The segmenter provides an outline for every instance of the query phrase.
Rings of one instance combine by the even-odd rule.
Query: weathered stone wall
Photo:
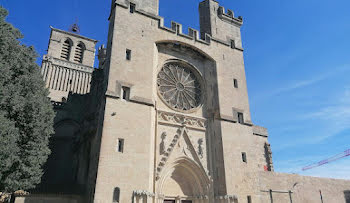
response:
[[[158,15],[159,9],[159,0],[131,0],[133,1],[125,0],[117,0],[118,3],[126,5],[130,2],[135,4],[136,8],[136,9],[141,10],[154,15]]]
[[[105,71],[108,78],[107,96],[101,146],[101,150],[95,194],[95,201],[108,201],[112,199],[114,187],[120,187],[120,202],[129,202],[134,190],[143,190],[158,194],[157,183],[154,177],[160,159],[159,155],[159,148],[163,131],[174,137],[174,129],[159,125],[154,119],[156,115],[153,110],[160,110],[185,116],[208,120],[208,126],[204,127],[203,132],[189,130],[189,136],[198,139],[203,139],[204,164],[214,182],[211,195],[222,199],[227,195],[240,194],[244,196],[255,193],[257,181],[256,174],[248,172],[263,171],[266,164],[264,152],[264,145],[267,135],[259,136],[255,135],[251,121],[242,51],[241,47],[231,47],[230,38],[240,38],[238,25],[232,26],[227,22],[222,22],[219,26],[228,26],[221,33],[220,39],[200,39],[198,31],[191,29],[188,35],[183,33],[181,25],[173,22],[171,28],[164,27],[164,21],[160,16],[150,15],[142,11],[142,4],[136,5],[135,13],[130,13],[128,2],[118,1],[112,11],[109,36],[107,65]],[[177,112],[167,106],[159,97],[157,90],[157,75],[165,61],[170,59],[181,60],[196,67],[202,75],[204,82],[203,91],[205,95],[203,106],[192,112]],[[121,154],[115,152],[117,138],[123,138],[125,142],[125,152]],[[130,100],[124,102],[122,98],[122,86],[130,87]],[[248,163],[242,163],[241,152],[247,152]],[[238,123],[238,112],[244,113],[244,123]],[[125,60],[126,49],[131,50],[131,60]],[[234,79],[238,80],[238,88],[234,88]],[[198,149],[198,144],[191,141],[193,146]],[[236,32],[231,36],[231,27]],[[246,178],[248,174],[254,174],[253,176]],[[136,179],[132,174],[138,174]],[[189,127],[186,123],[181,125]],[[170,140],[164,140],[169,144]]]
[[[281,203],[318,203],[322,202],[327,203],[349,203],[350,180],[329,179],[303,176],[298,175],[294,174],[290,174],[267,172],[258,172],[259,182],[259,193],[254,197],[253,202],[270,203],[270,202]],[[291,195],[289,195],[288,191],[292,191]],[[269,194],[271,189],[272,191],[272,195]],[[271,202],[271,195],[273,200]],[[322,194],[322,200],[320,199]]]
[[[233,12],[220,7],[217,1],[205,0],[200,4],[201,32],[205,34],[200,39],[198,30],[191,29],[184,35],[181,24],[172,21],[171,28],[164,27],[164,19],[158,16],[158,0],[118,0],[113,2],[108,38],[107,56],[99,88],[93,87],[85,102],[76,98],[73,106],[63,108],[55,120],[67,119],[78,120],[79,133],[74,133],[75,129],[66,125],[63,130],[57,129],[57,135],[79,135],[79,159],[77,180],[79,184],[86,184],[84,202],[112,202],[119,197],[119,202],[161,202],[165,199],[175,200],[191,200],[195,203],[247,202],[247,196],[251,196],[253,202],[267,203],[272,201],[276,203],[292,202],[309,203],[320,202],[320,190],[325,202],[343,203],[349,195],[349,181],[315,178],[269,172],[263,172],[268,168],[273,169],[267,138],[267,129],[252,125],[250,112],[240,32],[241,18],[235,18]],[[170,61],[187,64],[187,68],[195,71],[202,84],[201,91],[203,95],[202,103],[190,111],[176,109],[164,100],[158,90],[158,75],[163,65]],[[54,32],[50,42],[53,49],[48,52],[54,57],[59,55],[62,32]],[[119,139],[123,139],[123,151],[119,150]],[[128,98],[123,98],[125,88],[129,88]],[[130,3],[135,3],[136,7],[131,10]],[[131,51],[131,57],[126,57],[127,51]],[[243,114],[244,119],[239,119],[238,113]],[[241,156],[245,154],[245,162]],[[60,202],[72,201],[68,199]]]

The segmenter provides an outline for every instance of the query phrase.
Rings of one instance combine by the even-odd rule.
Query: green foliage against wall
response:
[[[46,161],[50,152],[48,145],[50,136],[53,132],[53,124],[54,112],[51,104],[48,98],[48,92],[40,74],[38,65],[35,63],[37,55],[32,47],[28,47],[20,43],[19,40],[22,36],[20,31],[4,20],[8,13],[4,8],[0,7],[0,161],[0,191],[12,192],[20,189],[27,190],[35,187],[40,181],[43,173],[42,166]]]

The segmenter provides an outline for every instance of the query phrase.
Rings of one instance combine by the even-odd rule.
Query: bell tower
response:
[[[71,27],[70,32],[51,27],[51,34],[47,52],[47,55],[44,55],[41,68],[41,73],[48,89],[51,92],[49,96],[53,102],[64,102],[67,100],[69,92],[80,94],[87,94],[90,90],[90,85],[95,58],[95,47],[97,40],[92,39],[79,35],[79,29],[76,25]]]
[[[199,5],[200,23],[200,27],[202,38],[205,34],[209,34],[213,39],[217,39],[223,41],[229,41],[231,44],[231,46],[242,50],[242,45],[240,28],[243,23],[243,19],[241,16],[235,17],[234,12],[228,8],[225,12],[225,8],[219,5],[219,3],[215,0],[203,0]]]

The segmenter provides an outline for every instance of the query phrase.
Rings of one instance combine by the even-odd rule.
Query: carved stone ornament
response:
[[[192,71],[190,67],[182,63],[176,62],[170,62],[165,64],[158,74],[157,82],[159,93],[164,101],[172,108],[175,110],[186,111],[199,107],[201,103],[201,87],[198,76]]]
[[[200,130],[206,130],[207,124],[206,119],[193,117],[188,116],[180,114],[169,112],[159,110],[158,113],[158,118],[160,123],[170,124],[175,125],[181,126],[185,126],[189,128],[194,128]]]

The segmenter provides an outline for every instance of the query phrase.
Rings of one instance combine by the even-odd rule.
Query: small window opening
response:
[[[251,196],[247,196],[247,203],[252,203],[252,201]]]
[[[70,55],[72,44],[72,42],[68,39],[66,40],[65,40],[62,46],[61,55],[61,59],[68,60],[70,59]]]
[[[124,139],[118,139],[118,144],[117,148],[118,152],[119,152],[123,153],[124,149]]]
[[[85,45],[81,42],[81,44],[80,42],[76,48],[74,57],[74,61],[80,63],[84,62],[83,61],[83,58],[85,49]]]
[[[122,96],[123,100],[129,101],[130,97],[130,88],[128,87],[122,87]]]
[[[245,163],[247,163],[247,156],[245,152],[242,152],[242,161]]]
[[[118,187],[114,188],[113,197],[113,203],[119,203],[120,195],[120,189],[121,188]]]
[[[136,8],[135,4],[131,3],[130,4],[130,13],[134,13],[135,11],[135,6]]]
[[[234,88],[238,88],[238,80],[237,79],[233,79],[234,84]]]
[[[233,40],[231,40],[231,45],[230,45],[233,50],[236,46],[235,45],[235,41]]]
[[[127,49],[126,52],[126,60],[131,60],[131,50]]]
[[[238,123],[243,124],[244,124],[244,117],[243,113],[239,112],[238,113]]]

